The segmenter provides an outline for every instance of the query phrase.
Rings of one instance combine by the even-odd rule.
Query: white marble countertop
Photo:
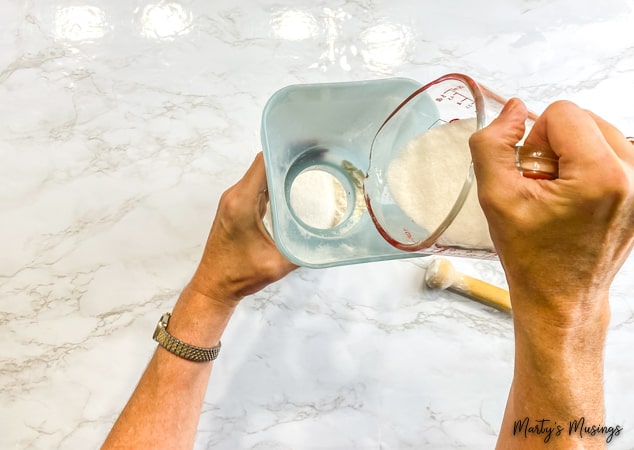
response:
[[[14,0],[0,4],[0,343],[0,449],[97,449],[129,396],[156,345],[150,337],[160,315],[171,308],[199,258],[220,194],[242,174],[260,147],[259,122],[263,106],[272,93],[287,84],[371,79],[401,76],[427,81],[447,72],[464,72],[507,96],[518,95],[538,112],[554,99],[570,99],[604,116],[625,131],[634,134],[634,5],[631,0],[506,0],[441,2],[393,0],[323,2],[303,0],[216,2],[196,0],[110,2]],[[513,353],[512,325],[509,316],[449,293],[430,292],[422,288],[424,258],[316,270],[303,269],[243,302],[223,339],[223,353],[215,366],[199,428],[197,449],[486,449],[494,446],[511,377]],[[634,389],[630,386],[634,373],[634,260],[630,258],[615,280],[611,298],[613,313],[606,353],[607,422],[625,429],[609,448],[634,449]],[[500,285],[505,284],[498,262],[456,260],[461,270]]]

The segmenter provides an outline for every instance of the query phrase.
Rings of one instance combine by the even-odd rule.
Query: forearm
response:
[[[132,396],[118,419],[104,444],[103,449],[124,448],[192,448],[202,405],[212,366],[212,362],[193,362],[179,357],[158,346],[156,351]],[[169,333],[188,344],[209,348],[217,345],[232,314],[234,308],[193,291],[189,287],[184,290],[175,306],[168,327]]]
[[[566,321],[566,327],[561,327],[555,318],[538,314],[531,315],[521,309],[514,312],[516,353],[514,376],[501,429],[497,448],[532,449],[542,447],[552,449],[587,448],[605,448],[607,435],[599,432],[593,436],[584,431],[583,427],[605,426],[603,391],[603,355],[606,332],[609,320],[609,310],[606,296],[595,303],[601,306],[584,317],[579,314],[576,325]],[[531,306],[531,302],[524,300],[521,304]]]
[[[238,182],[223,193],[200,263],[191,281],[180,296],[167,326],[167,332],[185,343],[199,347],[211,348],[217,345],[234,309],[243,297],[254,293],[283,277],[297,267],[284,258],[266,232],[262,223],[268,199],[267,186],[263,155],[259,152],[250,168]],[[212,367],[212,362],[193,362],[174,355],[159,346],[132,396],[114,426],[103,447],[107,449],[118,448],[167,448],[172,449],[191,448],[194,442],[199,416]]]

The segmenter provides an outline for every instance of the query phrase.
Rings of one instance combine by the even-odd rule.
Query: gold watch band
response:
[[[181,341],[170,334],[166,329],[171,315],[170,313],[164,313],[161,317],[156,327],[152,338],[164,348],[170,352],[180,357],[191,361],[200,362],[207,362],[215,360],[219,353],[221,347],[221,343],[214,347],[210,348],[205,348],[191,345]]]

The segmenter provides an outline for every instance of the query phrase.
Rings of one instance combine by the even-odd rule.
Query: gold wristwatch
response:
[[[153,334],[153,339],[157,342],[164,348],[170,352],[180,357],[191,361],[200,362],[206,362],[215,360],[219,353],[221,347],[221,343],[212,348],[206,348],[194,346],[181,341],[173,336],[167,331],[167,327],[171,314],[167,312],[161,316]]]

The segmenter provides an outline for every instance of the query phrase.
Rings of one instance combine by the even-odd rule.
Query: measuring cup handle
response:
[[[516,148],[516,167],[525,178],[552,180],[558,178],[559,168],[557,155],[550,150],[547,150],[519,144]]]

